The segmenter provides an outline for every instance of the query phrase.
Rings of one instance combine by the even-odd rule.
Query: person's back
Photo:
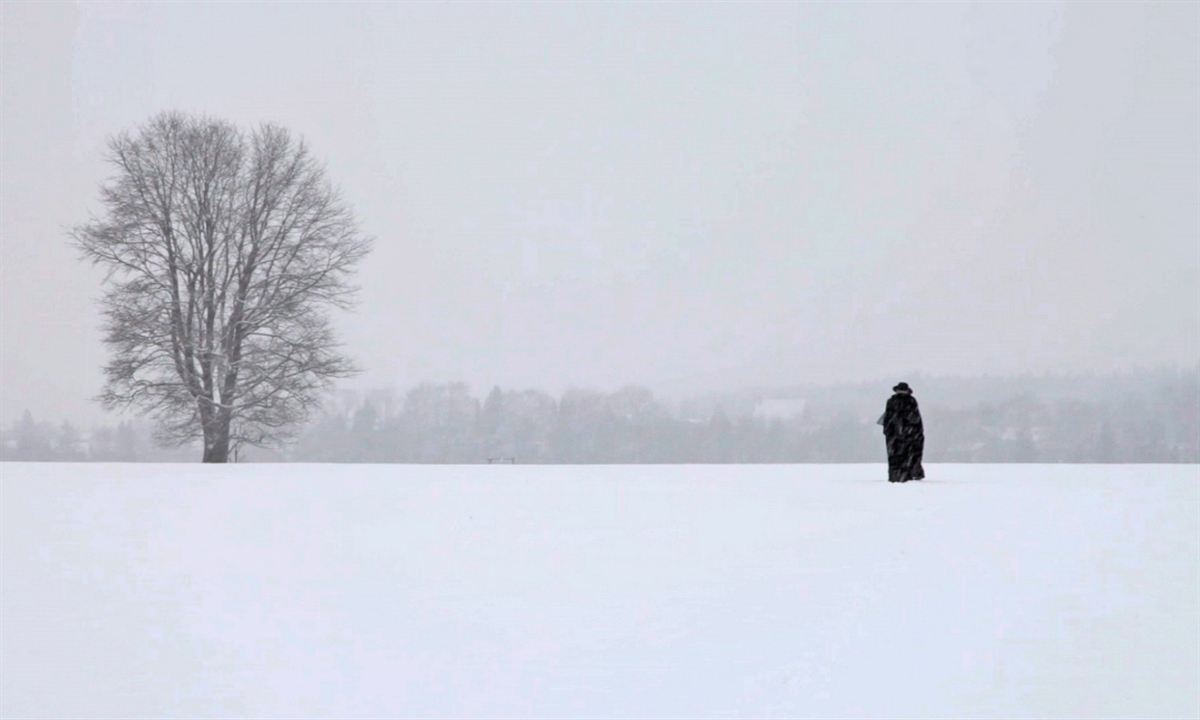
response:
[[[887,401],[885,411],[884,434],[890,437],[895,436],[910,437],[923,434],[923,425],[917,401],[911,393],[897,392]]]

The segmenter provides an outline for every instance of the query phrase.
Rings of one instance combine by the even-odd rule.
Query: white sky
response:
[[[28,409],[46,419],[94,413],[104,355],[96,307],[101,275],[76,260],[65,230],[96,212],[105,138],[167,108],[198,111],[244,123],[278,121],[306,136],[378,245],[361,269],[362,306],[339,321],[348,350],[367,370],[359,386],[463,379],[474,386],[607,387],[634,381],[671,394],[756,385],[901,376],[914,371],[961,374],[1093,370],[1200,361],[1200,4],[1037,4],[956,5],[622,4],[65,4],[4,2],[0,7],[0,420]]]

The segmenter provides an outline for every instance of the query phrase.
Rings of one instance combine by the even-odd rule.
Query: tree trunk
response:
[[[230,419],[223,413],[218,413],[213,421],[215,425],[210,436],[205,438],[204,453],[201,462],[208,463],[225,463],[229,461],[230,441]]]
[[[202,458],[202,462],[207,463],[224,463],[228,462],[228,442],[223,445],[219,444],[206,448]]]

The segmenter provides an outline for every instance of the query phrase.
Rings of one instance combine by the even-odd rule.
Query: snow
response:
[[[1200,714],[1200,466],[930,465],[928,482],[888,485],[882,465],[662,466],[99,465],[2,464],[0,714],[4,717],[991,717],[1195,717]]]

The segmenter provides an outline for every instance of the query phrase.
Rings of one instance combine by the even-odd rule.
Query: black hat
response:
[[[892,388],[894,392],[913,392],[909,386],[906,382],[901,382]]]

